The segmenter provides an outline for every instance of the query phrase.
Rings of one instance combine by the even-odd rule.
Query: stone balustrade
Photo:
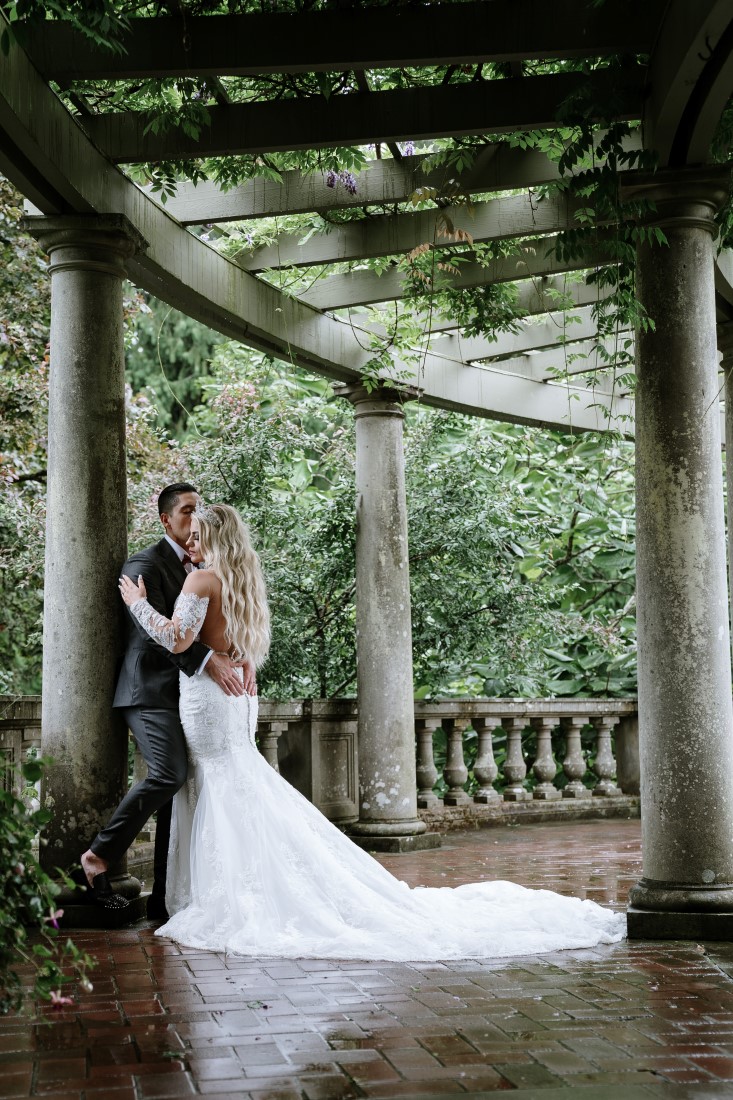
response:
[[[515,823],[531,819],[541,820],[634,815],[638,813],[639,775],[637,700],[573,699],[475,699],[415,703],[417,755],[418,807],[430,827],[442,830],[497,822]],[[445,762],[441,775],[435,759],[435,733],[440,729],[445,737]],[[474,731],[473,780],[470,786],[466,731]],[[530,741],[534,750],[529,760],[524,746]],[[588,758],[593,758],[589,777]]]
[[[639,771],[637,700],[572,700],[473,699],[415,703],[418,806],[421,818],[437,831],[502,822],[632,815],[638,813]],[[258,743],[264,758],[334,822],[346,827],[358,819],[358,760],[356,700],[260,701]],[[40,748],[41,701],[38,695],[18,698],[0,697],[0,755],[10,763],[17,763]],[[437,730],[445,735],[445,764],[438,769],[434,747]],[[144,762],[138,756],[134,770],[136,780],[144,775]],[[590,787],[586,756],[593,757]],[[529,760],[525,751],[528,740],[534,750]],[[469,787],[469,756],[472,760],[473,779]]]

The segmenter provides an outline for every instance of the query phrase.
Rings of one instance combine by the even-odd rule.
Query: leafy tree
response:
[[[129,328],[126,344],[126,373],[134,394],[145,393],[156,408],[156,424],[178,438],[184,437],[196,430],[188,411],[201,403],[214,349],[224,338],[183,314],[166,306],[148,294],[139,294],[136,303],[137,310],[134,322]]]
[[[37,569],[43,546],[44,509],[47,450],[46,436],[50,302],[48,276],[37,245],[19,231],[18,224],[22,214],[20,196],[0,177],[0,329],[0,558],[0,692],[14,686],[28,692],[40,691],[40,618],[42,606],[42,570]]]

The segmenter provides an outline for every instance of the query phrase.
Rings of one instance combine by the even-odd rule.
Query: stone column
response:
[[[42,734],[42,755],[54,758],[44,780],[43,802],[54,814],[45,834],[49,843],[41,849],[41,859],[48,870],[75,863],[127,790],[127,729],[111,705],[123,633],[123,611],[116,584],[120,567],[127,555],[126,462],[122,283],[126,276],[125,260],[146,243],[123,215],[31,217],[24,223],[49,255],[51,280],[51,349],[45,579]],[[112,869],[116,888],[130,897],[139,892],[139,883],[127,877],[125,862]]]
[[[629,934],[637,938],[728,938],[733,928],[733,725],[723,502],[714,284],[714,214],[729,192],[730,169],[692,168],[628,177],[624,197],[651,200],[655,208],[646,223],[662,228],[669,245],[640,243],[637,250],[637,296],[655,325],[637,333],[636,439],[639,698],[643,879],[630,891]]]
[[[727,537],[729,600],[729,625],[733,611],[731,601],[733,597],[733,322],[718,326],[717,345],[722,355],[720,366],[723,373],[723,387],[725,414],[725,465],[727,508]]]
[[[356,621],[359,784],[359,821],[350,828],[350,835],[363,846],[373,850],[400,851],[436,845],[439,841],[417,817],[417,804],[411,622],[403,441],[403,404],[408,395],[384,387],[370,393],[363,385],[339,388],[336,392],[352,402],[356,414]]]

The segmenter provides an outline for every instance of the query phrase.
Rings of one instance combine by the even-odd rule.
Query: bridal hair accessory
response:
[[[194,515],[201,518],[212,526],[218,526],[221,519],[220,515],[214,510],[214,506],[198,503],[194,511]]]

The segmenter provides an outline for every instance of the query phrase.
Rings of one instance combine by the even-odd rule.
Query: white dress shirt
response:
[[[166,533],[164,537],[175,552],[179,560],[183,563],[183,559],[187,554],[186,550],[176,542]],[[203,672],[208,661],[212,655],[213,650],[209,648],[209,651],[196,671],[195,675],[199,675]],[[197,567],[190,561],[183,566],[188,574]]]

